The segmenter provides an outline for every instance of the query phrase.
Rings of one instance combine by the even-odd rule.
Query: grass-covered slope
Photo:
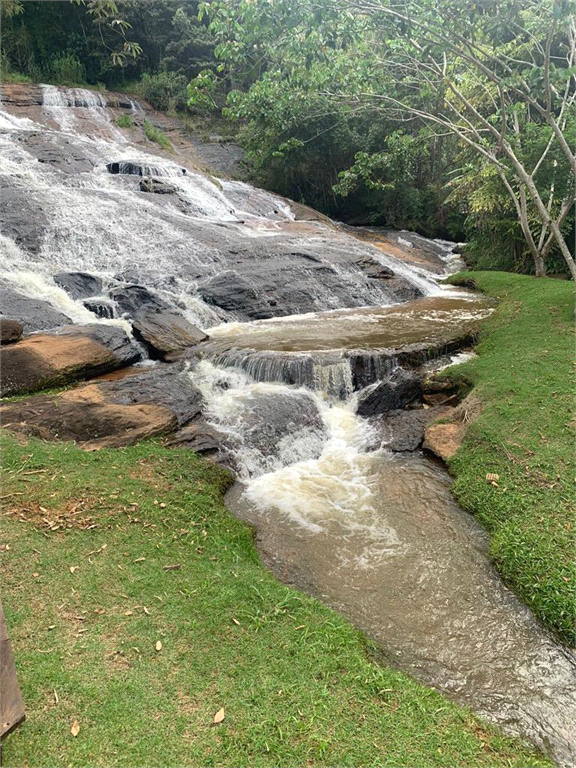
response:
[[[157,442],[88,454],[69,444],[21,443],[7,436],[3,452],[3,600],[28,718],[3,744],[3,766],[493,766],[544,766],[549,762],[496,733],[473,716],[401,674],[370,662],[367,641],[342,618],[315,600],[280,584],[259,563],[249,529],[229,515],[221,502],[227,475],[185,450],[165,450]],[[214,725],[214,715],[224,708],[224,721]],[[75,737],[70,731],[76,720],[80,729]]]
[[[543,621],[569,643],[574,643],[575,508],[574,501],[574,364],[574,283],[562,280],[542,279],[507,273],[472,272],[453,278],[451,282],[474,279],[477,287],[501,300],[492,318],[483,323],[477,358],[447,373],[465,378],[474,384],[473,397],[482,404],[482,414],[469,426],[463,446],[448,464],[455,479],[453,490],[460,504],[474,512],[492,534],[492,553],[504,578]],[[498,473],[497,487],[486,482],[486,473]]]

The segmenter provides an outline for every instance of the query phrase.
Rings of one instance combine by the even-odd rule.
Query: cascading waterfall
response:
[[[420,362],[428,355],[426,344],[448,323],[459,325],[485,316],[491,309],[440,285],[423,269],[415,269],[325,223],[297,221],[287,201],[239,182],[213,180],[177,162],[132,145],[113,123],[104,95],[90,91],[43,86],[45,120],[60,132],[0,110],[0,177],[13,196],[8,213],[34,219],[36,229],[15,243],[11,218],[0,236],[0,282],[30,297],[43,298],[76,322],[95,322],[98,316],[56,286],[52,277],[59,271],[86,271],[103,279],[103,294],[90,299],[102,322],[124,322],[108,316],[119,311],[107,291],[133,283],[141,284],[211,332],[204,359],[191,364],[190,375],[203,392],[210,421],[226,434],[244,485],[233,489],[228,504],[241,517],[257,525],[262,556],[274,571],[286,566],[294,581],[342,612],[378,642],[398,666],[470,707],[513,734],[525,736],[567,767],[576,761],[576,664],[572,653],[558,646],[502,584],[489,562],[485,534],[451,499],[447,475],[420,455],[400,456],[387,452],[375,427],[356,415],[356,392],[400,365],[405,346],[425,339]],[[419,308],[403,306],[387,279],[367,279],[360,264],[370,262],[387,267],[393,280],[423,296]],[[163,194],[139,187],[141,178],[163,180]]]

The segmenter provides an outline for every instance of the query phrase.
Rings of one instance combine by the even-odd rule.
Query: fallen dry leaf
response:
[[[488,483],[492,483],[498,481],[499,479],[499,475],[495,473],[487,473],[486,476],[486,480]]]
[[[156,651],[161,651],[163,646],[162,647],[162,642],[159,640],[158,640],[155,647],[156,649]]]
[[[80,728],[79,724],[77,720],[75,720],[71,728],[71,732],[72,736],[76,737],[78,734],[80,730]]]
[[[176,570],[180,569],[181,565],[179,564],[174,564],[172,565],[167,565],[163,566],[163,570],[168,571]]]
[[[127,612],[126,610],[124,614],[125,616],[129,616],[133,615],[133,611],[129,610]]]
[[[232,618],[233,623],[239,626],[240,626],[240,622],[235,618]]]
[[[224,708],[222,708],[214,715],[213,722],[215,724],[221,723],[224,720],[225,716],[225,712]]]
[[[70,568],[69,569],[72,574],[80,567],[76,566],[70,566]]]

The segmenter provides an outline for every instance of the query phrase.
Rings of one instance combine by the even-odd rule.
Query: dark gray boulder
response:
[[[324,426],[315,401],[312,397],[304,393],[296,392],[287,393],[283,391],[278,393],[256,393],[241,404],[242,414],[242,441],[246,448],[256,451],[263,457],[279,457],[281,452],[288,450],[300,440],[304,438],[306,454],[298,458],[316,458],[320,455],[324,439]]]
[[[391,375],[368,390],[359,394],[357,413],[361,416],[372,416],[403,408],[410,403],[420,398],[422,394],[421,382],[419,377],[402,369],[396,369]]]
[[[378,417],[372,418],[371,422],[375,429],[378,437],[379,443],[383,447],[395,452],[402,452],[415,451],[422,445],[426,426],[432,421],[444,415],[452,409],[449,408],[430,408],[424,409],[393,410]]]
[[[145,287],[137,284],[133,284],[112,289],[109,293],[110,297],[116,302],[120,313],[127,313],[132,316],[144,308],[151,311],[158,309],[174,309],[169,304],[153,294]]]
[[[74,299],[82,299],[97,296],[102,292],[103,283],[100,278],[84,272],[62,272],[54,275],[53,279],[56,284],[64,290]]]
[[[272,317],[268,303],[263,301],[250,282],[236,271],[228,270],[214,277],[199,287],[199,293],[206,303],[217,306],[228,311],[239,311],[254,319],[263,319]]]
[[[144,343],[153,359],[165,359],[167,355],[174,355],[184,350],[208,339],[208,336],[179,313],[158,307],[148,306],[136,312],[132,320],[132,325],[135,338]]]
[[[19,322],[15,320],[0,317],[0,340],[2,344],[14,343],[19,340],[23,332],[23,325]]]
[[[71,319],[57,310],[45,301],[24,296],[6,285],[0,285],[0,314],[18,321],[22,324],[25,333],[53,328],[72,323]]]

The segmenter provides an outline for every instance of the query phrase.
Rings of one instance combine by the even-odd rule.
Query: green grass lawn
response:
[[[399,672],[384,668],[370,660],[374,653],[362,635],[338,615],[315,600],[280,584],[260,565],[249,529],[228,514],[221,499],[229,476],[186,450],[166,450],[156,440],[128,448],[85,453],[70,444],[20,443],[7,435],[3,442],[3,600],[28,719],[4,741],[3,766],[470,766],[545,766],[549,763]],[[214,715],[223,708],[224,720],[214,725]],[[75,737],[70,730],[77,720],[79,731]]]
[[[574,442],[575,424],[574,401],[574,284],[568,281],[502,273],[479,272],[453,278],[452,283],[472,278],[480,289],[501,300],[496,312],[482,327],[477,358],[446,373],[465,378],[474,385],[473,396],[482,402],[483,412],[468,430],[463,446],[448,464],[455,479],[453,491],[461,505],[473,512],[491,533],[492,554],[503,577],[543,621],[569,643],[574,644],[574,592],[575,560],[574,537]],[[486,473],[499,474],[497,488],[486,482]]]

